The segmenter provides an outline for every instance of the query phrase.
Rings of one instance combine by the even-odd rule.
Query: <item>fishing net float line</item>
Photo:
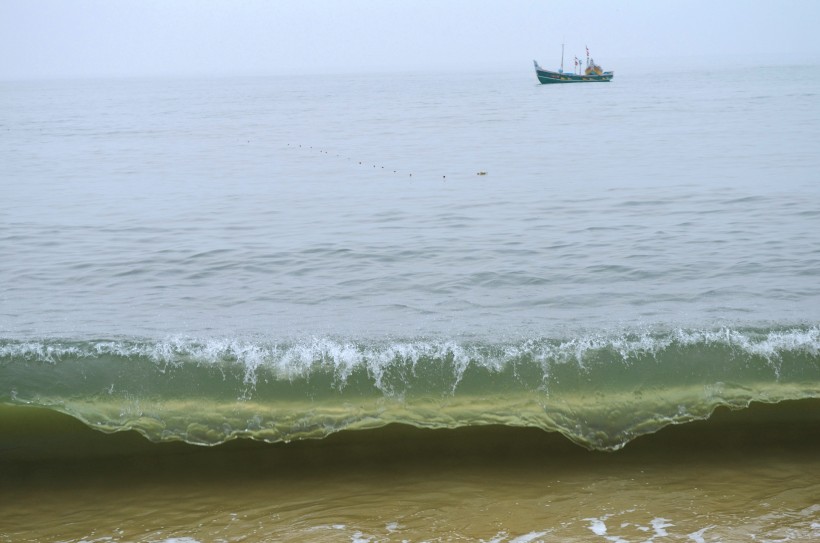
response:
[[[359,165],[365,166],[370,165],[375,169],[384,169],[391,170],[383,165],[372,164],[372,162],[356,160],[351,157],[338,154],[339,153],[334,153],[336,158],[344,159],[348,161],[355,162]],[[318,151],[318,153],[330,156],[331,154],[329,151],[308,145],[298,144],[293,144],[288,143],[286,147],[294,149],[313,150]],[[479,170],[474,175],[483,176],[487,175],[487,171]],[[399,170],[393,169],[392,174],[404,174]],[[409,177],[413,177],[413,172],[407,172]],[[446,180],[447,175],[442,175],[442,179]]]

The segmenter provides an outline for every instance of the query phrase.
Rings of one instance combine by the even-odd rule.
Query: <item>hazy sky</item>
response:
[[[816,0],[437,0],[270,0],[0,0],[0,78],[124,75],[329,73],[456,69],[464,71],[528,68],[533,57],[545,66],[558,66],[562,41],[567,43],[567,57],[582,55],[587,44],[598,63],[616,70],[626,65],[651,69],[649,58],[664,58],[674,62],[726,64],[793,64],[820,61],[820,1]]]

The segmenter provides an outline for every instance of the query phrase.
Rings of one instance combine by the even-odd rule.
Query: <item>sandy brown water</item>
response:
[[[817,436],[820,402],[809,401],[777,406],[758,405],[741,412],[718,411],[709,421],[674,427],[637,440],[618,453],[589,453],[559,436],[532,429],[494,427],[428,431],[395,425],[375,431],[344,432],[323,440],[271,445],[242,440],[209,449],[176,443],[153,444],[133,433],[106,435],[88,429],[69,418],[37,409],[11,408],[0,409],[0,541],[137,541],[141,542],[282,541],[755,541],[808,541],[820,536],[820,446]]]

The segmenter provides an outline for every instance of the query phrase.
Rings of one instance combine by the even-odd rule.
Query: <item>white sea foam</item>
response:
[[[710,525],[703,528],[697,531],[687,534],[687,538],[697,543],[706,543],[703,536],[706,531],[714,527]]]
[[[590,524],[588,528],[595,534],[604,538],[608,541],[615,543],[628,543],[627,541],[617,536],[608,535],[608,529],[605,522],[609,517],[611,515],[606,515],[599,518],[587,518],[583,520],[588,520]]]
[[[589,518],[585,519],[590,522],[589,529],[597,535],[601,536],[605,536],[607,533],[607,528],[604,519],[594,518]]]
[[[370,536],[365,536],[361,531],[357,531],[351,536],[350,543],[369,543],[374,539]]]
[[[664,537],[669,535],[666,529],[675,525],[669,523],[668,519],[662,518],[656,518],[651,521],[651,525],[655,532],[655,533],[652,539],[655,537]]]
[[[547,531],[542,531],[540,532],[533,532],[516,537],[512,539],[509,543],[528,543],[533,541],[547,534]]]
[[[53,363],[66,358],[88,358],[100,356],[145,357],[160,363],[173,365],[193,361],[200,363],[217,363],[233,360],[248,367],[251,372],[262,366],[274,366],[285,375],[295,376],[302,375],[318,364],[331,366],[340,376],[348,376],[354,368],[364,366],[374,371],[400,360],[413,366],[423,359],[450,359],[459,374],[472,363],[500,372],[508,362],[526,357],[548,363],[584,362],[592,352],[613,351],[626,363],[638,356],[655,356],[673,346],[722,345],[741,352],[771,360],[779,359],[784,353],[800,353],[812,356],[820,355],[820,327],[765,331],[724,329],[714,330],[676,329],[671,332],[646,331],[634,335],[627,332],[611,335],[595,333],[559,340],[540,338],[525,339],[520,342],[477,343],[445,339],[383,341],[377,340],[340,340],[323,337],[313,337],[305,340],[271,341],[267,339],[172,337],[161,340],[123,340],[77,341],[58,339],[35,341],[4,340],[0,346],[0,358],[21,358]]]

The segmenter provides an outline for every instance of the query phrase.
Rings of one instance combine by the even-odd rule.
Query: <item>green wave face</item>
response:
[[[820,329],[812,326],[775,329],[670,330],[662,332],[582,336],[564,339],[536,338],[494,343],[428,339],[365,341],[325,338],[280,342],[265,340],[172,338],[158,341],[137,339],[77,341],[51,338],[33,341],[0,340],[0,403],[43,406],[72,415],[105,433],[133,429],[154,441],[182,441],[209,446],[240,437],[272,442],[324,437],[339,430],[373,428],[396,422],[428,429],[493,424],[534,427],[559,432],[588,449],[617,450],[636,437],[669,425],[705,418],[718,406],[745,407],[752,401],[769,402],[820,397]]]

